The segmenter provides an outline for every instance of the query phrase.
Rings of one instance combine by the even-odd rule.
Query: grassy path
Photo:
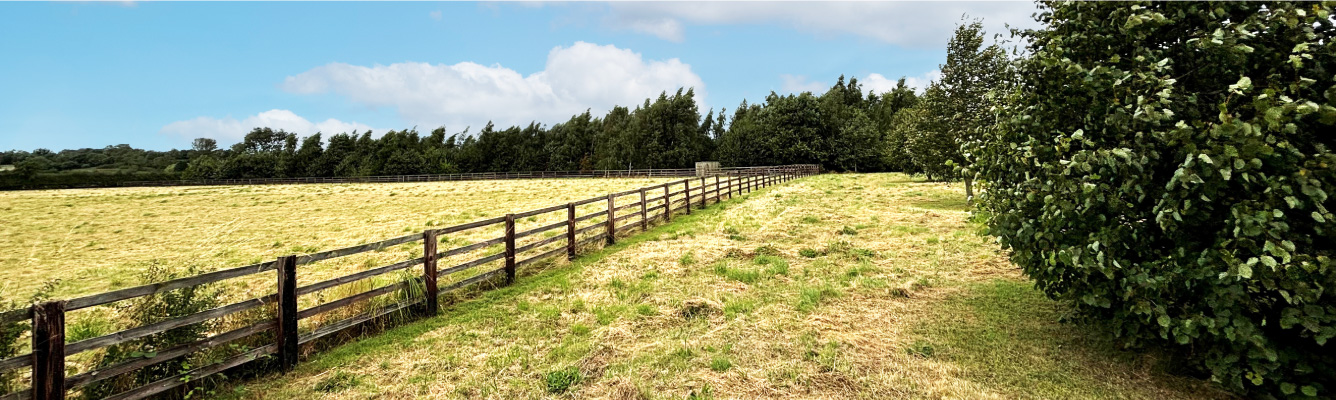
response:
[[[1029,287],[991,241],[974,233],[958,187],[915,181],[899,174],[852,174],[808,177],[700,211],[580,259],[523,271],[516,284],[455,302],[436,316],[318,354],[285,375],[264,377],[225,391],[233,398],[605,398],[628,399],[695,398],[1225,398],[1204,382],[1162,374],[1151,359],[1119,351],[1089,328],[1056,323],[1062,309]]]

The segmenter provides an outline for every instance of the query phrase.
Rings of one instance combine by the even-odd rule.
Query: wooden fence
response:
[[[617,170],[497,172],[377,176],[353,177],[317,177],[187,180],[141,181],[120,182],[118,186],[126,187],[236,185],[335,183],[372,183],[417,182],[519,179],[572,178],[620,178],[643,177],[680,177],[701,176],[700,170],[693,168],[681,169],[639,169]],[[720,168],[712,170],[710,175],[719,174],[743,174],[765,169],[782,167],[761,166],[753,167]]]
[[[819,172],[815,165],[798,165],[727,171],[727,175],[690,178],[539,209],[447,227],[361,245],[309,254],[282,256],[273,261],[231,268],[189,277],[66,300],[44,302],[27,308],[0,313],[0,325],[31,319],[32,353],[0,360],[0,374],[31,368],[30,388],[0,395],[0,400],[33,399],[62,399],[69,393],[101,381],[248,338],[272,334],[273,340],[229,356],[209,365],[194,366],[191,370],[106,397],[110,399],[138,399],[153,396],[264,357],[273,357],[284,371],[295,366],[302,345],[396,312],[436,315],[440,296],[492,278],[512,282],[519,267],[561,256],[573,259],[579,251],[601,243],[612,245],[620,234],[647,230],[652,223],[669,221],[675,213],[685,213],[760,188]],[[208,310],[74,342],[66,342],[66,316],[68,312],[272,271],[276,274],[276,292]],[[209,337],[108,366],[67,376],[66,357],[114,346],[171,330],[263,307],[276,307],[273,317],[244,327],[213,333]],[[424,256],[300,286],[297,279],[299,268],[318,262],[420,241]],[[328,289],[411,268],[421,268],[419,276],[301,309],[298,299]],[[345,308],[419,284],[424,288],[419,294],[302,332],[298,328],[298,321]],[[504,226],[503,235],[440,251],[438,236],[488,227]],[[437,261],[456,255],[477,254],[495,246],[505,246],[499,252],[440,268]],[[517,220],[538,221],[533,217],[545,214],[565,215],[559,222],[517,230]],[[577,207],[587,205],[601,210],[577,216]],[[540,233],[564,229],[564,233],[540,239]],[[456,278],[480,270],[484,272],[442,284],[446,278]]]

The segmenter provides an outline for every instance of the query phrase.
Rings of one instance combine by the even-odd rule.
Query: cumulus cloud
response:
[[[490,120],[501,126],[526,124],[532,121],[555,123],[590,108],[598,114],[618,105],[635,105],[664,91],[672,92],[680,88],[694,88],[698,104],[704,105],[704,83],[688,65],[675,58],[666,60],[646,60],[640,54],[613,46],[577,42],[569,47],[556,47],[548,53],[545,68],[541,71],[527,75],[499,65],[487,66],[471,62],[463,62],[451,65],[410,62],[385,65],[361,66],[342,63],[331,63],[286,78],[280,87],[285,91],[301,94],[336,93],[356,103],[371,107],[394,107],[404,119],[421,126],[449,126],[478,125]]]
[[[940,80],[942,75],[940,70],[933,70],[923,75],[914,77],[906,77],[906,83],[907,85],[915,88],[917,92],[922,93],[928,86],[931,82]]]
[[[684,35],[682,23],[678,20],[670,17],[642,17],[629,19],[609,18],[604,21],[616,29],[628,29],[635,32],[653,35],[662,39],[674,42],[682,42],[684,39]]]
[[[802,75],[780,74],[781,91],[788,93],[812,92],[814,94],[819,95],[827,91],[834,82],[827,82],[813,81]],[[871,73],[865,76],[857,78],[864,92],[880,94],[891,91],[897,86],[899,77],[891,78],[878,73]],[[919,76],[905,77],[907,86],[913,88],[917,93],[921,94],[931,82],[940,79],[941,73],[937,69]]]
[[[859,80],[866,92],[879,94],[893,90],[897,85],[899,77],[892,78],[884,76],[878,73],[872,73]],[[906,85],[915,89],[915,91],[921,94],[931,82],[940,79],[942,73],[938,70],[934,70],[919,76],[911,76],[905,77]]]
[[[319,132],[329,134],[369,130],[373,128],[364,124],[330,119],[320,122],[312,122],[288,110],[274,109],[238,120],[232,117],[216,118],[203,116],[187,120],[173,122],[160,129],[161,133],[181,136],[187,138],[213,138],[222,143],[239,142],[248,132],[257,127],[266,127],[283,130],[305,136]]]
[[[612,29],[625,29],[653,35],[667,40],[682,41],[684,23],[708,25],[745,24],[775,24],[820,34],[849,34],[900,45],[921,48],[939,48],[945,45],[963,15],[984,20],[986,32],[1006,34],[1005,23],[1015,27],[1037,27],[1030,15],[1037,10],[1032,2],[1000,2],[614,2],[609,4],[609,11],[602,21]]]
[[[812,81],[805,76],[800,75],[780,74],[781,84],[781,90],[788,93],[794,93],[811,92],[818,95],[822,94],[828,89],[830,85],[825,83]]]

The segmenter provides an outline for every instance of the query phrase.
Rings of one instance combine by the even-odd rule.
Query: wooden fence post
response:
[[[606,232],[606,244],[611,245],[615,243],[615,223],[614,200],[613,194],[609,194],[607,197],[607,209]]]
[[[714,175],[714,184],[715,188],[714,193],[714,198],[716,203],[720,202],[722,197],[722,188],[720,185],[720,180],[719,175]]]
[[[691,195],[690,190],[689,179],[683,179],[684,189],[684,193],[685,199],[684,204],[685,210],[685,214],[690,215],[691,213]]]
[[[639,191],[640,201],[640,216],[641,222],[642,232],[648,230],[647,210],[646,199],[646,189],[642,187]]]
[[[664,198],[663,214],[665,223],[670,222],[671,218],[671,202],[669,198],[670,189],[669,188],[670,184],[664,184]]]
[[[52,301],[33,306],[32,349],[33,360],[32,371],[32,380],[33,398],[39,400],[65,399],[65,301]]]
[[[516,274],[515,255],[515,223],[513,214],[507,214],[505,218],[505,268],[508,284],[513,282]]]
[[[298,318],[296,266],[296,255],[279,256],[276,261],[278,301],[277,308],[278,325],[276,336],[276,344],[280,366],[283,371],[291,370],[296,364],[298,356]]]
[[[576,256],[576,211],[574,203],[567,203],[567,230],[566,234],[567,240],[567,254],[568,260],[573,260]]]
[[[702,209],[706,207],[706,177],[700,177],[700,186],[702,193],[701,192],[700,207]]]
[[[424,280],[426,303],[425,311],[427,315],[432,316],[437,315],[439,310],[438,295],[439,297],[439,290],[437,282],[437,230],[425,230],[423,234]]]

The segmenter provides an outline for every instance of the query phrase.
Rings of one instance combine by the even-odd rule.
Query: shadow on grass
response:
[[[1166,374],[1163,370],[1164,363],[1152,356],[1130,351],[1120,351],[1111,337],[1091,326],[1060,323],[1061,305],[1047,298],[1027,282],[995,280],[991,282],[975,284],[961,294],[953,295],[935,307],[934,318],[923,321],[914,330],[915,336],[932,345],[937,359],[956,364],[960,369],[961,378],[1004,393],[1006,397],[1031,398],[1114,398],[1131,397],[1162,398],[1232,398],[1228,394],[1200,380]]]

